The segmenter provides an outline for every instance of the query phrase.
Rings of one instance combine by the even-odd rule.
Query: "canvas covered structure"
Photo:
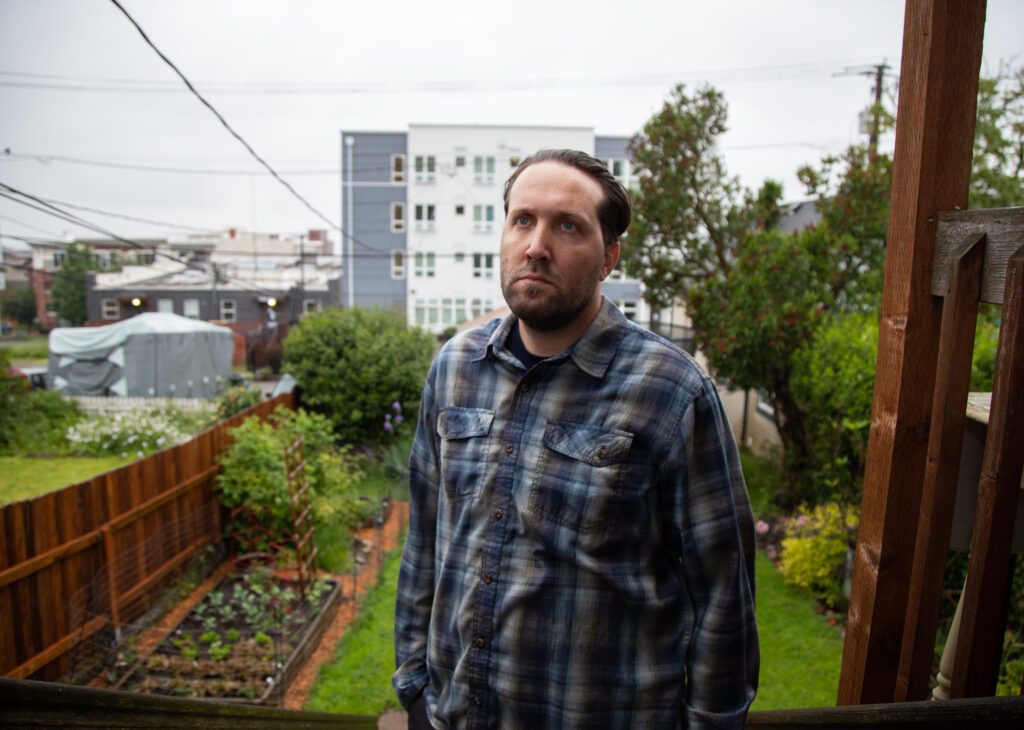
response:
[[[53,388],[67,395],[101,395],[186,398],[216,396],[231,375],[233,340],[232,331],[228,328],[172,314],[149,312],[104,327],[56,328],[49,335],[49,375]]]

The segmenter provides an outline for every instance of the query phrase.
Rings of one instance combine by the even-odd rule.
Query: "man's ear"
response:
[[[620,256],[621,250],[621,244],[617,241],[611,245],[605,247],[605,257],[604,264],[601,271],[601,281],[605,280],[615,268]]]

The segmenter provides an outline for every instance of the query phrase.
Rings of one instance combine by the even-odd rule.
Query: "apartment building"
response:
[[[542,148],[571,148],[586,151],[608,162],[609,167],[627,188],[631,183],[626,137],[600,137],[589,127],[492,126],[416,124],[405,132],[341,131],[343,240],[341,253],[345,269],[343,300],[348,304],[389,308],[404,315],[407,321],[438,333],[504,307],[499,278],[499,247],[503,220],[502,195],[504,182],[523,158]],[[602,289],[631,319],[648,320],[639,283],[614,272]]]

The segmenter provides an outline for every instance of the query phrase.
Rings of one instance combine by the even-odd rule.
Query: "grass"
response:
[[[389,681],[393,672],[393,630],[395,599],[401,553],[400,548],[388,554],[378,582],[367,594],[357,620],[346,633],[331,662],[322,666],[305,707],[307,710],[370,715],[379,715],[389,708],[399,708],[399,703]]]
[[[12,361],[18,361],[26,364],[30,361],[34,364],[46,364],[48,357],[48,337],[44,335],[35,335],[28,337],[20,337],[15,339],[0,341],[0,348],[6,349]]]
[[[835,627],[828,625],[825,618],[817,614],[815,601],[785,585],[781,576],[768,558],[758,552],[756,566],[757,616],[761,647],[760,687],[752,710],[835,706],[842,650],[842,638]]]
[[[0,505],[36,497],[88,479],[97,475],[124,465],[128,460],[117,457],[60,457],[38,458],[15,456],[0,457]]]

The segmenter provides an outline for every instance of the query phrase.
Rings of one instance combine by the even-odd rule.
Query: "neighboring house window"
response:
[[[195,319],[200,319],[200,304],[199,299],[191,298],[189,299],[185,299],[183,303],[183,313],[185,317]]]
[[[414,302],[414,321],[416,325],[422,325],[426,323],[426,305],[425,300],[417,299]]]
[[[401,183],[405,182],[405,172],[406,158],[404,154],[395,154],[391,156],[391,181],[394,183]]]
[[[455,214],[460,216],[465,214],[465,206],[461,204],[455,206]]]
[[[494,272],[494,254],[488,253],[486,254],[478,253],[473,254],[473,278],[479,278],[492,279]]]
[[[436,161],[434,156],[427,156],[417,155],[414,162],[417,183],[418,182],[433,182],[435,178],[436,166]]]
[[[427,204],[417,204],[414,209],[414,214],[417,230],[431,230],[434,228],[435,216],[435,206]]]
[[[495,158],[492,156],[476,156],[474,159],[474,178],[475,182],[486,183],[493,182],[495,169]]]
[[[161,313],[167,313],[174,314],[174,304],[172,299],[164,298],[157,299],[157,311]]]
[[[404,203],[398,202],[393,202],[391,205],[391,232],[403,232],[405,229],[405,224]]]
[[[118,300],[113,298],[105,298],[101,300],[101,306],[102,318],[105,320],[116,320],[120,318],[120,304]]]
[[[414,275],[417,277],[435,277],[435,253],[416,252],[414,256]]]
[[[638,304],[636,300],[624,300],[615,302],[616,305],[627,319],[635,322],[638,310]]]
[[[391,250],[391,279],[405,279],[405,255],[404,251],[398,250]]]
[[[454,254],[454,259],[455,263],[463,263],[465,259],[465,253],[459,252]]]
[[[456,168],[465,167],[466,163],[466,157],[463,155],[457,155],[455,158],[455,164]]]
[[[474,205],[474,228],[478,231],[489,231],[493,229],[495,211],[493,205]]]
[[[225,299],[220,301],[220,319],[229,322],[235,322],[237,318],[236,302],[232,299]]]
[[[322,311],[322,301],[314,299],[307,299],[303,301],[303,313],[306,314]]]

